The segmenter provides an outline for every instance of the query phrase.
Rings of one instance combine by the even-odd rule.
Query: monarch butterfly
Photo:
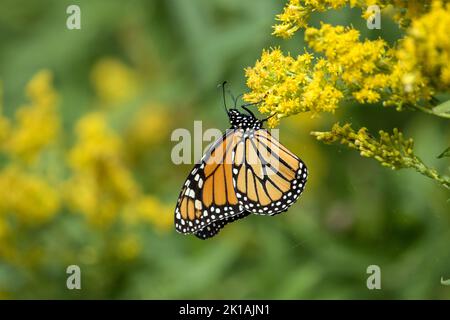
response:
[[[234,108],[227,109],[225,98],[225,81],[222,85],[224,106],[230,121],[231,128],[207,150],[199,163],[195,165],[185,182],[180,193],[175,210],[175,229],[182,234],[193,234],[201,239],[206,239],[214,236],[228,223],[245,217],[251,213],[263,215],[275,215],[286,211],[298,198],[304,189],[307,179],[308,172],[305,164],[296,156],[274,138],[266,129],[262,128],[263,123],[269,119],[258,120],[255,116],[247,107],[254,104],[245,104],[240,107],[248,113],[240,113],[236,107],[236,98]]]

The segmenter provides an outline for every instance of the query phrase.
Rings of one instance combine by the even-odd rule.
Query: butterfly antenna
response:
[[[243,104],[245,105],[241,105],[241,108],[247,111],[247,113],[249,113],[252,117],[256,118],[253,112],[246,107],[250,106],[257,105],[261,103],[262,102],[264,101],[258,101],[258,102]]]
[[[233,107],[236,107],[236,99],[232,93],[231,90],[227,90],[227,92],[230,96],[235,106]]]
[[[234,107],[237,108],[237,103],[239,99],[243,96],[243,93],[240,94],[235,98],[234,103]]]
[[[261,120],[261,122],[265,122],[269,120],[271,118],[277,115],[277,113],[274,113],[274,114],[266,118]]]
[[[226,86],[227,81],[225,81],[220,85],[222,86],[223,100],[224,107],[227,114],[228,114],[228,109],[226,105],[225,89],[225,84]]]
[[[247,105],[243,105],[240,107],[249,113],[253,118],[256,118],[253,112],[247,108],[248,104]],[[252,103],[251,105],[253,105]]]
[[[255,118],[256,118],[252,111],[251,111],[247,108],[248,106],[257,105],[263,102],[264,102],[264,98],[263,100],[257,102],[249,103],[242,105],[241,108],[245,110],[252,116]],[[261,120],[262,122],[266,121],[276,114],[275,112],[275,114],[265,119]],[[267,95],[267,94],[263,97],[265,98]]]

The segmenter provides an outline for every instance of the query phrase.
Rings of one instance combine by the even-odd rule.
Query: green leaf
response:
[[[441,279],[441,284],[443,285],[450,286],[450,279],[444,280],[442,276]]]
[[[450,115],[450,100],[448,100],[444,102],[433,108],[433,113],[446,115]]]
[[[450,147],[449,147],[441,153],[437,158],[450,157]]]

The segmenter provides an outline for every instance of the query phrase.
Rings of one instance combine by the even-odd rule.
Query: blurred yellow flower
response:
[[[108,105],[108,106],[123,102],[133,97],[137,90],[137,77],[135,71],[120,61],[114,58],[104,58],[96,63],[91,73],[91,80],[97,94],[101,101]]]
[[[423,81],[423,85],[431,84],[436,90],[448,90],[450,87],[450,38],[448,34],[450,27],[450,2],[443,6],[442,1],[433,1],[431,9],[428,13],[413,21],[411,26],[408,30],[407,35],[400,43],[400,47],[397,53],[398,62],[402,67],[404,74],[410,75],[410,80],[407,82],[413,85],[419,81]]]
[[[168,113],[164,111],[162,106],[152,103],[141,107],[131,121],[126,132],[127,149],[134,153],[139,153],[149,149],[147,148],[159,142],[168,137],[172,120]]]
[[[29,225],[39,224],[50,220],[57,212],[60,206],[60,198],[56,187],[51,186],[43,179],[35,175],[26,173],[14,165],[11,165],[3,169],[0,173],[0,190],[3,190],[0,194],[0,214],[8,214],[12,215],[22,223]]]
[[[5,141],[4,148],[11,156],[16,156],[26,161],[34,160],[41,150],[52,142],[57,137],[60,126],[60,121],[56,106],[57,100],[57,95],[52,85],[52,73],[46,69],[36,74],[27,85],[27,94],[30,99],[30,104],[22,107],[18,109],[15,115],[15,123],[9,131],[8,139]],[[7,130],[8,124],[5,120],[0,120],[0,132],[4,134]]]
[[[77,141],[68,154],[68,161],[73,173],[65,188],[66,198],[73,211],[82,213],[94,225],[102,227],[108,227],[118,219],[122,213],[128,222],[139,221],[149,222],[158,229],[165,230],[173,225],[172,208],[163,204],[155,197],[142,195],[139,186],[136,182],[126,161],[129,150],[133,145],[140,149],[162,138],[167,130],[167,124],[169,120],[166,114],[153,109],[147,108],[137,114],[130,127],[127,136],[128,142],[126,148],[121,137],[110,128],[107,122],[106,114],[102,112],[93,112],[86,115],[77,122],[75,129]]]
[[[77,143],[72,149],[69,154],[70,165],[77,170],[97,170],[96,166],[98,162],[110,160],[117,158],[117,156],[121,151],[122,146],[120,138],[108,126],[105,113],[99,112],[93,112],[85,115],[78,121],[75,128],[75,132],[77,137]]]
[[[73,175],[67,184],[66,188],[69,203],[88,217],[93,224],[106,225],[111,224],[123,205],[135,198],[138,193],[138,187],[124,161],[123,147],[121,139],[108,127],[104,113],[96,112],[85,115],[76,125],[76,131],[78,139],[76,143],[69,153],[69,164],[73,171]]]
[[[379,5],[379,1],[373,0],[373,4],[377,4],[386,9],[386,13],[392,15],[394,19],[400,26],[405,28],[410,26],[412,20],[421,16],[426,13],[429,9],[431,5],[435,0],[411,0],[407,1],[399,0],[394,0],[384,1]]]
[[[149,195],[145,195],[136,200],[129,209],[126,218],[129,223],[136,223],[142,221],[149,223],[153,225],[158,229],[162,231],[167,231],[172,228],[173,224],[173,207],[162,203],[159,199],[153,196]]]
[[[136,235],[132,234],[128,234],[128,235],[123,236],[119,241],[117,245],[117,254],[120,259],[127,260],[131,260],[136,258],[140,252],[141,250],[141,245],[139,240]]]
[[[77,261],[87,264],[96,264],[107,256],[127,262],[138,257],[142,249],[138,227],[144,223],[159,231],[168,231],[173,223],[173,208],[163,202],[154,195],[144,195],[133,175],[133,167],[128,161],[133,148],[143,150],[162,141],[169,132],[170,115],[156,104],[142,105],[133,119],[127,118],[123,127],[125,133],[115,131],[109,123],[112,110],[83,114],[74,127],[75,142],[67,149],[61,130],[60,111],[58,107],[58,94],[52,84],[52,75],[50,71],[44,70],[37,73],[27,85],[26,92],[29,102],[16,110],[14,119],[10,119],[3,114],[3,100],[0,86],[0,148],[3,164],[0,171],[0,260],[6,264],[11,265],[26,273],[50,261],[57,263],[74,260],[74,254],[67,250],[56,261],[51,256],[57,245],[44,244],[39,235],[48,231],[55,232],[54,224],[59,224],[62,219],[56,219],[57,215],[66,211],[81,214],[84,219],[74,219],[80,224],[73,228],[83,232],[82,236],[102,238],[91,242],[76,254]],[[131,99],[136,92],[137,85],[135,72],[115,59],[104,59],[92,70],[92,79],[102,105],[110,105]],[[107,250],[99,250],[102,244]],[[87,221],[88,229],[83,225]]]
[[[53,86],[53,74],[48,70],[43,70],[39,72],[31,79],[26,88],[26,93],[29,98],[35,105],[44,107],[46,106],[50,107],[55,105],[58,97],[56,92]]]

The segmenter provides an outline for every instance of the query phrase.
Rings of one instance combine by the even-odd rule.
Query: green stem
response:
[[[428,167],[416,157],[416,158],[412,160],[412,166],[415,170],[424,175],[438,182],[444,187],[449,190],[450,190],[450,178],[446,176],[442,176],[438,174],[436,170]]]

